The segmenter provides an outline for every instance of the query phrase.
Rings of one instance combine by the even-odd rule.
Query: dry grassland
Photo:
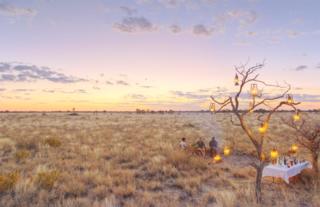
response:
[[[0,206],[19,207],[31,206],[36,207],[52,206],[59,207],[87,207],[147,206],[151,207],[202,206],[232,207],[239,206],[256,206],[254,196],[254,188],[255,170],[248,166],[254,150],[250,142],[241,130],[231,125],[229,114],[218,114],[215,119],[208,113],[143,114],[117,113],[82,113],[78,116],[72,116],[62,113],[48,113],[47,115],[26,113],[0,114]],[[320,207],[320,190],[311,171],[307,170],[292,184],[287,185],[282,181],[263,178],[263,206],[297,206]],[[203,159],[178,150],[178,144],[181,137],[186,137],[189,144],[203,136],[207,143],[212,135],[217,135],[221,146],[226,145],[233,147],[233,155],[224,159],[220,164],[209,164],[210,158]],[[272,147],[276,146],[280,152],[286,152],[294,140],[294,133],[280,122],[279,116],[290,116],[285,113],[278,113],[270,125],[270,133],[266,139],[265,152],[268,153]],[[308,114],[316,121],[320,122],[320,114]],[[298,156],[309,159],[305,151],[301,150]],[[215,120],[219,124],[213,128]]]

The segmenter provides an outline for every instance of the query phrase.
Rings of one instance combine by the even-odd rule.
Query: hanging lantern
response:
[[[299,111],[297,111],[293,116],[293,120],[296,122],[300,120],[301,118]]]
[[[211,103],[209,109],[211,112],[215,112],[216,108],[215,110],[215,104],[213,103]]]
[[[277,151],[274,147],[272,151],[271,149],[270,156],[273,164],[275,164],[277,159],[279,155],[278,151]]]
[[[256,84],[251,84],[251,87],[250,92],[253,97],[257,96],[258,94],[258,85]]]
[[[289,95],[288,93],[287,98],[287,102],[288,104],[292,104],[293,103],[293,99],[292,95]]]
[[[268,123],[264,122],[263,124],[262,122],[259,128],[260,135],[261,134],[263,134],[267,131],[268,127]]]
[[[239,74],[236,74],[234,80],[235,87],[236,86],[238,86],[240,81],[238,75]]]
[[[223,152],[225,156],[229,156],[231,152],[231,149],[227,146],[225,146]]]
[[[295,153],[298,151],[298,146],[296,144],[292,144],[291,149],[290,147],[290,152]]]
[[[222,161],[222,157],[218,154],[213,157],[213,161],[216,163],[218,163]]]

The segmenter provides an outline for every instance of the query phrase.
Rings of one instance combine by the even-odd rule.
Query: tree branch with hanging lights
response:
[[[288,126],[296,132],[296,141],[302,146],[309,151],[310,154],[312,159],[312,166],[317,175],[319,174],[319,170],[318,163],[320,152],[320,124],[319,124],[306,114],[303,115],[302,119],[299,111],[292,117],[294,118],[290,120],[283,118],[282,117],[282,122]]]
[[[259,204],[262,200],[261,193],[261,188],[262,172],[267,162],[264,158],[263,150],[264,138],[268,130],[270,121],[273,115],[281,108],[285,106],[292,108],[298,114],[296,107],[299,103],[294,101],[292,95],[289,94],[291,87],[288,83],[282,86],[278,84],[270,84],[258,79],[260,74],[256,72],[265,66],[263,62],[262,64],[257,64],[251,67],[247,67],[247,64],[236,67],[235,68],[236,73],[234,79],[234,84],[237,90],[233,96],[228,96],[221,101],[218,97],[211,96],[210,110],[215,113],[220,112],[228,107],[236,118],[238,123],[235,123],[231,116],[231,123],[236,126],[241,127],[254,146],[256,152],[255,161],[251,164],[256,170],[256,183],[255,181],[256,199]],[[260,122],[260,127],[257,129],[249,124],[247,118],[256,111],[260,109],[264,109],[267,108],[266,112],[259,116],[256,121]],[[266,97],[262,90],[259,89],[259,86],[276,88],[282,90],[281,94],[271,97]],[[245,88],[250,87],[250,92],[251,100],[248,107],[244,107],[240,104],[246,101],[241,97],[244,93]],[[273,104],[277,101],[276,105]]]

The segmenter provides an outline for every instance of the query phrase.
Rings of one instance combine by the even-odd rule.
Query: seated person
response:
[[[212,137],[212,138],[209,143],[210,151],[211,156],[215,156],[218,152],[218,143],[215,138],[216,137]]]
[[[187,148],[188,144],[186,142],[186,138],[182,138],[180,143],[179,144],[180,149],[186,150],[185,149]]]
[[[205,157],[206,147],[205,149],[205,144],[202,138],[201,138],[196,142],[195,147],[197,147],[197,148],[203,157],[204,155]]]

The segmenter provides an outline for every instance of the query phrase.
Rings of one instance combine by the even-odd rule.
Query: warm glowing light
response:
[[[225,146],[223,151],[225,156],[229,156],[231,152],[231,149],[229,147]]]
[[[289,95],[288,93],[287,98],[287,102],[288,104],[292,104],[293,103],[293,99],[292,95]]]
[[[222,157],[218,154],[213,157],[213,161],[217,163],[222,161]]]
[[[298,146],[296,144],[292,144],[291,148],[290,149],[291,152],[296,153],[298,150]]]
[[[238,86],[240,81],[238,75],[239,74],[236,74],[234,80],[235,87],[236,86]]]
[[[211,112],[215,112],[216,108],[215,110],[215,104],[213,103],[211,103],[209,108]]]
[[[268,123],[261,123],[260,127],[259,128],[259,132],[262,134],[266,133],[266,132],[268,128]]]
[[[295,112],[297,113],[293,115],[293,119],[295,122],[300,120],[301,118],[300,113],[299,112]]]
[[[271,150],[270,155],[272,161],[274,164],[277,159],[279,155],[278,151],[274,148],[275,149]]]
[[[250,92],[253,97],[257,96],[258,94],[258,88],[257,84],[251,84],[251,87]]]

